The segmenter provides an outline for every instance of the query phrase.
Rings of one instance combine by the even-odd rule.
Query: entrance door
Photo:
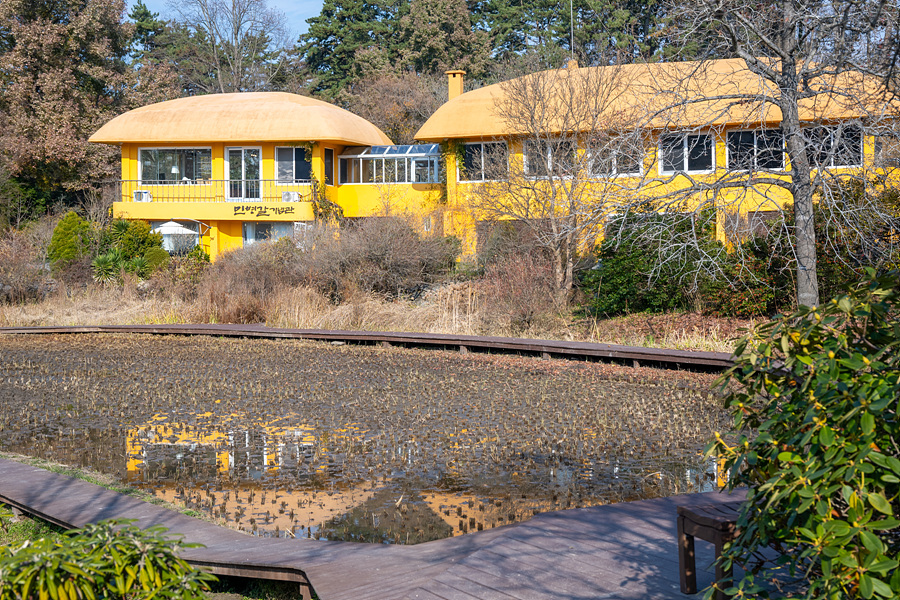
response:
[[[260,200],[260,164],[261,148],[229,148],[225,151],[228,164],[228,196],[230,200]]]

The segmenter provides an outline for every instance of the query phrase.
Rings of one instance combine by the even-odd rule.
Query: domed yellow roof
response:
[[[725,59],[704,62],[648,63],[601,67],[567,68],[535,73],[461,94],[441,106],[415,134],[417,140],[434,142],[451,139],[484,139],[535,134],[535,130],[556,133],[599,128],[612,130],[618,127],[666,128],[755,123],[779,124],[782,112],[770,101],[776,96],[769,82],[750,71],[743,59]],[[855,73],[842,73],[837,83],[821,78],[823,88],[854,91],[843,95],[823,93],[800,101],[801,120],[853,118],[864,115],[877,90],[873,81]]]
[[[282,92],[253,92],[203,95],[177,99],[149,105],[125,113],[111,120],[90,137],[89,141],[99,143],[118,143],[129,142],[162,143],[312,141],[331,142],[343,145],[383,145],[393,143],[381,130],[367,120],[334,105],[308,97]]]

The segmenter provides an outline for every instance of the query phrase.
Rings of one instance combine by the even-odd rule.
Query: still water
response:
[[[112,474],[134,486],[256,535],[398,543],[417,543],[523,521],[540,512],[712,489],[715,483],[714,466],[702,462],[700,452],[714,430],[725,427],[725,415],[709,389],[711,377],[586,363],[398,349],[378,349],[305,342],[135,336],[0,336],[0,449],[47,458]]]

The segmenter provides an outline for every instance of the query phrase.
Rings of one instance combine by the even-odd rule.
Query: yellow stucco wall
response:
[[[758,124],[731,129],[721,128],[705,132],[713,136],[715,169],[709,173],[673,174],[660,172],[659,148],[660,136],[666,131],[654,131],[649,134],[646,141],[642,175],[638,177],[619,176],[616,180],[618,190],[603,193],[609,183],[608,179],[597,179],[593,190],[598,200],[615,205],[617,194],[622,195],[624,201],[631,201],[636,193],[652,198],[679,197],[686,200],[683,210],[693,210],[700,204],[700,194],[690,196],[684,192],[694,183],[714,184],[721,181],[727,170],[727,157],[726,140],[728,131],[746,131],[760,128]],[[451,151],[445,156],[445,164],[448,175],[447,196],[446,233],[455,235],[464,241],[464,251],[474,252],[476,246],[475,227],[478,220],[487,217],[473,208],[479,203],[474,198],[483,186],[492,186],[491,182],[457,181],[457,152]],[[775,185],[755,184],[751,187],[733,187],[707,192],[716,196],[712,199],[717,209],[717,238],[725,240],[724,220],[728,212],[744,215],[757,211],[772,211],[782,209],[792,201],[792,196],[785,188]],[[508,139],[510,171],[521,176],[524,162],[523,145],[520,141]],[[863,138],[863,169],[870,169],[875,150],[875,141],[871,135]],[[859,172],[861,167],[833,167],[828,170],[834,174]],[[528,180],[532,193],[539,192],[543,184],[539,178]],[[784,181],[790,181],[790,161],[785,153],[785,168],[788,172],[777,177]],[[454,144],[484,141],[478,137],[470,140],[456,140]],[[534,216],[543,216],[538,209]],[[671,204],[662,210],[672,210]],[[778,125],[768,124],[772,129]]]
[[[113,213],[117,218],[136,219],[151,221],[198,221],[202,223],[201,244],[213,260],[224,252],[243,246],[242,227],[244,222],[293,222],[314,220],[312,185],[276,182],[275,148],[297,146],[291,142],[249,143],[197,143],[180,145],[123,143],[121,148],[122,170],[120,201],[113,203]],[[423,230],[432,225],[432,219],[440,219],[444,199],[443,186],[439,184],[359,184],[337,185],[339,157],[345,146],[330,144],[312,144],[310,160],[313,175],[318,182],[325,182],[325,148],[331,148],[334,153],[332,185],[324,185],[326,197],[341,207],[345,217],[355,218],[392,215],[415,216]],[[211,181],[149,185],[140,183],[139,151],[144,148],[209,148],[211,152]],[[260,198],[231,199],[227,178],[226,149],[237,148],[260,148]],[[299,193],[300,201],[283,201],[282,192]],[[442,229],[444,224],[442,220],[435,226]],[[135,201],[136,197],[147,201]]]

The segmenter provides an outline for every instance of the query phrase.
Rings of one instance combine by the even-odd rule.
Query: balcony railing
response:
[[[110,187],[109,193],[119,201],[129,202],[307,202],[312,200],[312,185],[310,181],[246,180],[191,180],[186,179],[178,181],[163,180],[157,181],[149,180],[125,180],[106,182]]]

